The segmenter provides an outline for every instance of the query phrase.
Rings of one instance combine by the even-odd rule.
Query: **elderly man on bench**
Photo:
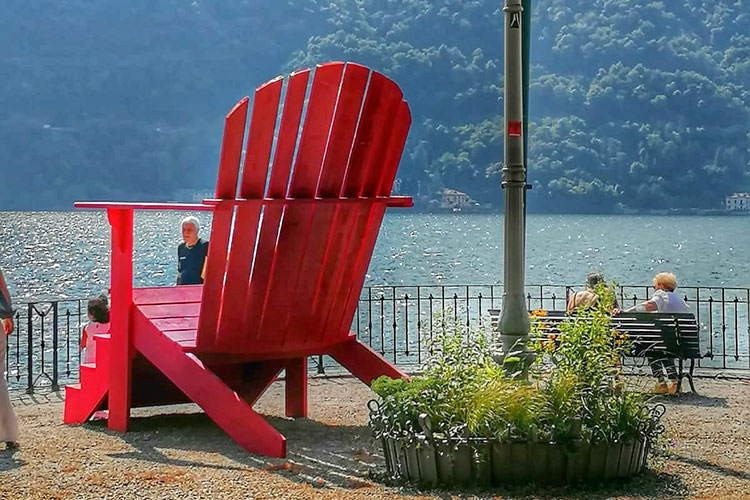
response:
[[[675,291],[677,284],[676,276],[672,273],[663,272],[656,275],[653,280],[655,291],[651,299],[629,308],[624,312],[658,312],[687,313],[691,312],[687,304]],[[656,394],[673,394],[677,391],[678,377],[673,358],[661,357],[662,358],[648,357],[654,377],[659,381],[652,391]],[[669,382],[663,377],[665,372]]]

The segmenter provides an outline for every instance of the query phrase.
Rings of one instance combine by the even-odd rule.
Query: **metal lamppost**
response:
[[[529,320],[524,297],[525,275],[525,192],[527,188],[525,160],[525,102],[524,72],[529,63],[523,59],[529,53],[524,48],[523,28],[529,25],[523,21],[524,8],[521,0],[505,0],[504,10],[505,14],[504,81],[504,117],[505,124],[503,180],[502,185],[505,191],[504,240],[504,293],[499,328],[504,360],[510,371],[521,371],[525,377],[527,367],[533,359],[533,354],[527,347]]]

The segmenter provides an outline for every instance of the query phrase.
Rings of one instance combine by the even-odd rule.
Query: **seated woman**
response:
[[[108,333],[110,328],[109,319],[109,309],[107,296],[102,294],[99,297],[89,300],[87,309],[88,313],[89,323],[83,328],[81,343],[81,364],[95,362],[96,356],[96,343],[93,335]]]
[[[675,291],[677,284],[676,276],[671,273],[658,273],[653,280],[655,291],[651,299],[629,308],[624,312],[662,312],[687,313],[691,312],[689,307],[686,303]],[[652,391],[656,394],[675,394],[677,387],[677,372],[673,358],[665,358],[648,357],[654,377],[659,381]],[[665,372],[669,382],[664,379]]]
[[[570,298],[566,306],[566,311],[571,312],[581,307],[595,307],[599,299],[599,297],[596,291],[597,287],[601,285],[607,286],[602,273],[598,272],[592,272],[587,275],[586,278],[585,290],[574,293]],[[618,306],[616,298],[616,296],[612,305],[616,310]]]

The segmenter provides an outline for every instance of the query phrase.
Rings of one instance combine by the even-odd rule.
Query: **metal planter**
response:
[[[487,487],[514,483],[565,484],[631,477],[643,469],[646,457],[646,439],[643,435],[624,443],[597,443],[581,442],[572,452],[569,445],[540,442],[501,442],[489,439],[476,439],[462,440],[440,439],[432,440],[423,435],[415,434],[412,439],[404,438],[384,437],[387,474],[392,479],[426,486],[465,487]],[[392,449],[398,450],[393,461],[389,458],[394,456]]]
[[[429,417],[422,413],[418,419],[418,430],[408,421],[405,426],[390,421],[381,412],[377,402],[370,401],[370,425],[376,438],[381,440],[388,478],[395,481],[430,487],[489,487],[507,484],[526,484],[530,483],[559,485],[628,478],[641,472],[645,466],[651,440],[664,430],[659,422],[664,413],[664,407],[656,407],[651,410],[652,420],[633,438],[612,442],[592,442],[581,437],[581,419],[575,416],[571,423],[571,441],[563,443],[549,442],[539,438],[537,429],[531,429],[528,440],[521,440],[469,437],[465,426],[457,428],[456,435],[447,437],[433,432]]]

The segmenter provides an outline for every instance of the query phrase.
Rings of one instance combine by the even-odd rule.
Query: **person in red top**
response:
[[[18,431],[16,417],[11,404],[5,379],[5,357],[7,336],[11,334],[14,328],[13,320],[12,318],[13,314],[11,298],[1,270],[0,271],[0,318],[2,321],[4,335],[0,333],[0,441],[5,442],[8,449],[13,449],[17,448]]]

